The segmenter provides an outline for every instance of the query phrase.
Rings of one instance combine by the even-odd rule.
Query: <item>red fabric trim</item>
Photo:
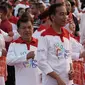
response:
[[[28,1],[24,2],[25,1],[21,1],[20,3],[25,5],[29,5]]]
[[[29,51],[30,47],[30,45],[32,45],[36,47],[37,47],[38,43],[38,39],[36,39],[32,37],[32,41],[29,43],[25,41],[20,37],[16,40],[12,42],[23,44],[23,43],[27,45]]]
[[[10,22],[16,24],[18,23],[16,22],[20,19],[17,17],[13,16],[12,15],[9,19]]]
[[[41,31],[48,28],[48,27],[44,25],[40,25],[40,28],[39,26],[38,31]]]
[[[40,35],[43,36],[49,35],[56,36],[60,36],[62,43],[64,41],[63,38],[64,37],[68,39],[69,39],[69,33],[65,28],[61,28],[62,32],[62,34],[58,34],[58,33],[54,31],[52,27],[49,28]]]

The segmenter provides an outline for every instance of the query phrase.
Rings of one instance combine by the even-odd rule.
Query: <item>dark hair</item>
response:
[[[28,9],[29,9],[31,8],[26,8],[25,11],[26,13]]]
[[[18,1],[20,0],[14,0],[14,3]]]
[[[60,7],[65,5],[63,1],[62,3],[60,3],[52,4],[49,8],[48,13],[49,11],[49,17],[52,22],[52,20],[50,16],[53,15],[57,14],[56,13],[56,7]]]
[[[6,6],[2,6],[1,4],[0,9],[0,11],[6,14],[7,14],[7,7]]]
[[[3,1],[1,4],[1,6],[5,6],[10,9],[12,9],[12,7],[11,3]]]
[[[48,12],[49,9],[49,8],[47,9],[42,13],[37,17],[41,20],[47,18],[49,15],[49,10]]]
[[[53,0],[53,3],[56,3],[56,0]],[[50,4],[52,0],[49,0]]]
[[[17,17],[19,17],[19,12],[25,8],[19,8],[18,11]]]
[[[49,16],[52,15],[54,15],[56,12],[56,7],[60,7],[65,5],[64,4],[63,2],[61,3],[52,4],[49,8]]]
[[[24,13],[23,14],[18,21],[17,24],[18,30],[19,28],[21,24],[21,23],[25,23],[29,21],[33,24],[33,20],[31,16],[29,15],[31,14],[27,14],[26,12]]]
[[[37,17],[42,20],[43,19],[44,19],[53,14],[55,14],[56,7],[59,7],[64,5],[63,1],[62,3],[53,4],[42,13]]]
[[[74,1],[70,1],[72,7],[75,6],[75,2]]]

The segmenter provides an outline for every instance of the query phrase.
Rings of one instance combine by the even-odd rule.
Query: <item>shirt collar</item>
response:
[[[14,42],[18,43],[22,43],[20,44],[24,43],[31,44],[31,43],[35,43],[36,41],[36,39],[32,37],[32,39],[30,43],[28,43],[25,41],[20,37]]]
[[[41,34],[41,36],[49,35],[56,36],[60,36],[61,40],[62,41],[63,41],[63,37],[67,38],[68,40],[69,38],[69,33],[66,29],[62,27],[61,29],[62,33],[60,34],[54,31],[55,30],[51,27],[46,30],[46,31]]]

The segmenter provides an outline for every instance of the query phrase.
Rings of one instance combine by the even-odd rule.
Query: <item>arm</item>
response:
[[[43,72],[47,75],[48,75],[54,79],[55,79],[58,84],[59,85],[65,85],[65,84],[62,80],[57,73],[54,72],[54,71],[48,63],[47,60],[48,62],[48,57],[47,59],[48,55],[48,47],[49,43],[46,39],[46,38],[41,37],[39,40],[38,46],[37,55],[38,66],[42,72]]]
[[[72,58],[73,60],[77,60],[81,57],[78,56],[80,56],[80,52],[82,48],[82,45],[77,41],[73,38],[71,36],[70,40],[71,46],[71,52]]]
[[[47,40],[42,37],[39,39],[39,40],[37,52],[37,56],[38,66],[42,72],[43,71],[46,75],[47,74],[51,72],[53,72],[53,70],[47,62],[47,57],[48,49],[48,45]]]
[[[13,37],[14,36],[8,36],[10,35],[2,30],[1,31],[1,32],[6,42],[8,42],[12,41]]]
[[[60,75],[57,75],[54,71],[49,73],[48,74],[46,74],[50,76],[56,80],[57,80],[58,85],[66,85],[59,76]]]
[[[15,43],[11,43],[8,50],[7,57],[7,64],[9,65],[13,65],[27,61],[26,56],[27,58],[26,54],[27,56],[27,53],[22,55],[18,54],[20,55],[16,55],[15,48],[16,44]]]

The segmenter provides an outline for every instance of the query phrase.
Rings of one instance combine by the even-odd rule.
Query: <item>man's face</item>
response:
[[[28,40],[31,39],[33,31],[33,27],[31,22],[29,21],[25,23],[21,23],[19,28],[18,31],[20,35],[24,40]]]
[[[32,13],[33,15],[37,14],[37,10],[38,10],[35,5],[32,5],[31,7]]]
[[[67,20],[67,16],[66,18],[67,14],[66,7],[65,6],[61,6],[61,7],[56,8],[56,11],[55,16],[54,14],[52,19],[53,23],[54,23],[58,26],[63,27],[61,26],[65,26]]]

